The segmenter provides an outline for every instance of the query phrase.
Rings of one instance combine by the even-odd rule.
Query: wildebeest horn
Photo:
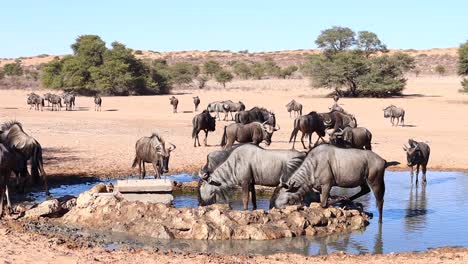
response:
[[[404,143],[403,148],[405,152],[406,150],[407,152],[408,148]]]
[[[276,125],[278,126],[274,128],[274,131],[276,131],[280,130],[280,128],[279,124]]]
[[[176,149],[176,146],[174,144],[170,143],[168,143],[172,146],[170,147],[169,147],[168,151],[170,152]]]
[[[325,120],[324,119],[324,124],[328,125],[331,124],[332,121],[330,119],[329,121]]]

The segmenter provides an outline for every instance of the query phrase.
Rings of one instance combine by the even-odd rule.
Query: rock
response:
[[[60,203],[57,199],[53,199],[44,202],[40,204],[36,207],[29,210],[25,212],[25,217],[28,218],[36,218],[49,215],[58,213],[63,210],[62,209],[61,205],[60,207]]]
[[[174,199],[174,197],[170,194],[166,194],[146,193],[122,193],[121,195],[125,200],[130,201],[138,201],[146,203],[154,203],[171,204]]]
[[[86,192],[90,194],[99,193],[106,193],[108,189],[108,188],[104,183],[100,183],[94,186],[90,189]]]

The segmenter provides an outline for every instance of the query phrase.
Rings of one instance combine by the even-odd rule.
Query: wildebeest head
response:
[[[171,152],[176,149],[176,146],[174,144],[170,143],[169,144],[171,145],[167,150],[164,143],[160,143],[155,146],[156,153],[158,153],[160,158],[160,165],[161,173],[167,173],[169,170],[168,163],[169,165],[170,156]]]
[[[266,122],[262,123],[263,138],[267,146],[268,146],[271,144],[272,140],[272,136],[274,132],[279,130],[280,128],[279,126],[277,127],[272,126],[268,124],[268,121],[264,121]]]
[[[296,205],[301,204],[303,199],[302,199],[301,195],[297,192],[299,188],[299,185],[295,183],[290,184],[284,183],[280,183],[280,185],[279,186],[275,188],[274,192],[270,200],[270,209],[273,208],[281,208],[288,205]]]
[[[199,204],[202,206],[210,205],[216,203],[217,199],[217,198],[221,193],[219,187],[221,184],[218,182],[212,179],[210,173],[205,166],[201,169],[199,174],[200,178],[200,180],[198,184],[198,196]]]
[[[420,148],[418,142],[415,141],[411,139],[409,141],[409,146],[403,145],[403,148],[407,155],[407,165],[409,166],[413,166],[419,161],[423,159],[423,156]]]
[[[394,106],[392,105],[389,106],[383,109],[384,113],[384,118],[388,118],[391,117],[391,111]]]

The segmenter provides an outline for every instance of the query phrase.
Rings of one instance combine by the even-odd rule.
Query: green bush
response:
[[[180,62],[176,63],[170,67],[171,75],[171,79],[175,84],[180,85],[191,83],[193,79],[197,77],[199,73],[200,70],[198,66],[185,62]]]
[[[3,71],[6,76],[19,76],[23,75],[23,70],[21,66],[21,60],[17,60],[13,63],[9,63],[4,65],[3,67]]]
[[[463,44],[461,44],[458,50],[458,74],[461,76],[467,76],[468,74],[468,41],[467,41]],[[462,88],[464,88],[460,91],[467,92],[468,92],[468,79],[464,78],[461,82]]]
[[[141,55],[144,53],[140,50],[136,50],[134,53],[136,54],[134,55]]]
[[[225,70],[221,70],[216,73],[215,78],[217,82],[223,85],[223,89],[224,88],[226,87],[226,83],[232,81],[233,77],[233,76],[229,71]]]
[[[222,69],[221,65],[216,61],[212,60],[209,60],[203,64],[203,69],[204,73],[210,76],[214,76],[217,72],[221,71]]]
[[[468,93],[468,79],[466,78],[464,78],[461,82],[462,87],[461,92]]]
[[[252,75],[251,68],[246,63],[242,62],[238,62],[234,65],[233,70],[233,72],[238,76],[243,79],[247,79],[251,77]]]
[[[201,75],[197,77],[197,80],[199,89],[203,89],[205,87],[206,83],[209,79],[208,77],[204,75]]]

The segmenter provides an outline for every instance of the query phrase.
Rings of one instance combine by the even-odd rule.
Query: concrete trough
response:
[[[116,186],[115,191],[119,193],[121,197],[128,201],[138,201],[146,203],[156,203],[171,204],[174,199],[173,194],[172,196],[173,186],[172,181],[165,179],[144,179],[142,180],[118,180]]]

